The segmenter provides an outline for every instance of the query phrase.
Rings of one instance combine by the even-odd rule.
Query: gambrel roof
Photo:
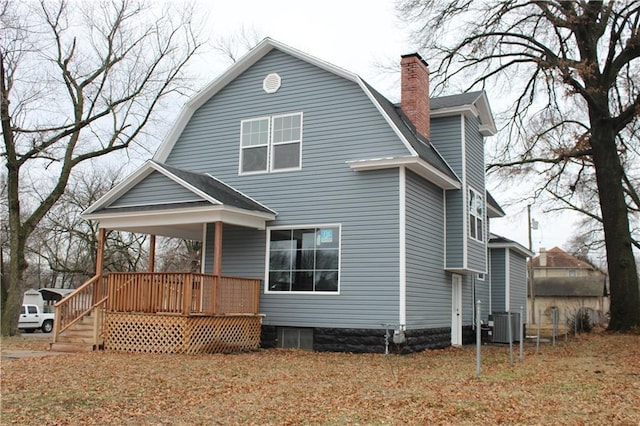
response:
[[[392,104],[359,77],[355,74],[269,38],[266,38],[218,78],[201,90],[198,94],[185,104],[174,126],[155,154],[153,159],[161,163],[166,160],[185,127],[196,110],[249,68],[271,51],[276,49],[355,83],[359,86],[404,145],[407,150],[407,155],[393,158],[374,158],[349,162],[350,167],[356,170],[367,170],[373,168],[396,167],[403,165],[439,186],[446,189],[460,188],[460,180],[428,141],[419,140],[407,124],[408,120],[399,118]]]

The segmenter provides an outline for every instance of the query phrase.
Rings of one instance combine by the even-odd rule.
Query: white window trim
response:
[[[332,295],[340,295],[341,289],[341,257],[342,235],[342,224],[338,223],[333,223],[329,224],[315,224],[295,225],[287,226],[285,225],[266,227],[265,269],[264,290],[264,294],[277,295],[306,295],[310,296],[317,295],[323,296]],[[270,236],[271,230],[290,230],[316,228],[326,228],[329,227],[337,227],[339,230],[338,255],[338,284],[337,291],[273,291],[269,290],[269,272],[270,250]]]
[[[466,203],[467,209],[467,217],[466,219],[469,223],[468,230],[468,234],[469,238],[480,243],[484,243],[486,238],[485,232],[486,220],[486,212],[485,199],[480,192],[469,186],[468,189],[468,198]],[[479,219],[482,220],[481,239],[476,234],[475,238],[471,233],[472,225],[470,220],[470,216],[472,213],[470,202],[471,198],[471,193],[474,193],[476,198],[480,198],[482,206],[482,216],[477,216],[474,211],[473,215],[476,220],[473,224],[473,228],[477,231],[477,225],[476,221]]]
[[[269,158],[270,154],[269,141],[271,137],[271,116],[262,116],[260,117],[255,117],[241,120],[240,125],[239,162],[239,175],[247,175],[269,173]],[[243,152],[244,148],[265,146],[266,145],[256,145],[245,147],[242,146],[243,138],[243,127],[244,123],[255,121],[264,120],[268,120],[268,137],[266,147],[267,147],[267,152],[266,165],[267,169],[263,171],[255,171],[243,172]]]
[[[239,176],[296,171],[303,169],[302,168],[303,134],[304,119],[303,112],[278,114],[270,116],[255,117],[241,120],[240,127],[239,167],[238,172]],[[268,119],[268,126],[267,155],[266,162],[267,166],[266,170],[249,171],[243,172],[243,158],[242,133],[242,129],[244,122]],[[273,119],[290,116],[300,115],[300,138],[298,142],[287,142],[273,143]],[[299,152],[298,166],[294,167],[273,169],[273,146],[292,144],[298,143],[300,147]],[[265,146],[263,145],[254,145],[252,147]]]
[[[486,278],[486,274],[484,273],[477,273],[476,276],[477,280],[480,281],[485,281]]]

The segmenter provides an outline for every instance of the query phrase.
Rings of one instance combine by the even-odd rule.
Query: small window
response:
[[[28,312],[30,314],[37,314],[38,312],[37,313],[37,308],[34,306],[27,306]]]
[[[240,173],[244,174],[275,171],[296,170],[301,169],[302,119],[302,113],[293,114],[244,120],[241,123],[241,136]]]
[[[469,189],[469,234],[471,238],[481,242],[484,241],[484,199],[479,193],[472,189]]]
[[[483,273],[478,273],[477,276],[477,280],[481,281],[485,281],[485,274]]]
[[[324,226],[286,229],[277,228],[268,230],[268,250],[267,291],[272,292],[338,292],[339,287],[340,243],[340,228],[337,224]]]

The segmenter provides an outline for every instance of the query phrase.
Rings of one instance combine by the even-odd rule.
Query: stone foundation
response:
[[[313,328],[313,350],[321,352],[385,353],[385,329],[349,329],[327,328]],[[406,342],[397,346],[389,337],[389,352],[405,354],[422,351],[426,349],[440,349],[450,346],[451,336],[449,327],[442,328],[411,330],[405,332]],[[277,341],[277,327],[263,325],[261,337],[261,347],[266,348],[280,347],[280,342]]]

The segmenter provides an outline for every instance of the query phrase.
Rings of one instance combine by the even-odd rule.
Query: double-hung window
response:
[[[241,133],[240,174],[293,170],[301,169],[302,118],[302,113],[272,116],[245,120],[241,121]]]
[[[340,244],[340,225],[324,225],[320,226],[299,228],[269,228],[268,233],[268,268],[267,272],[268,280],[267,288],[269,292],[338,292],[339,286]]]
[[[479,193],[472,189],[469,189],[469,234],[472,239],[479,241],[483,241],[484,235],[484,198]]]

